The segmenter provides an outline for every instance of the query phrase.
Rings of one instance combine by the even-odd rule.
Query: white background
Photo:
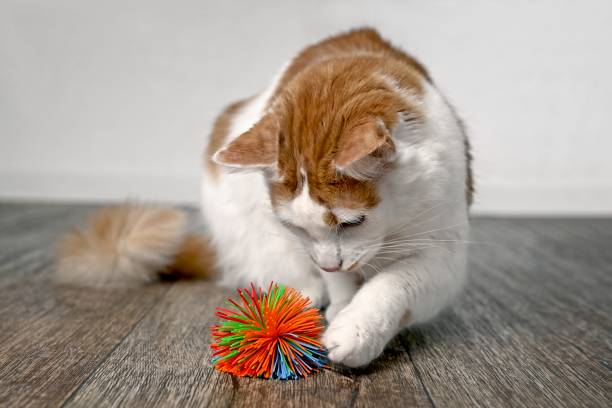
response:
[[[474,147],[477,194],[476,211],[483,213],[526,214],[612,214],[612,1],[590,1],[276,1],[170,1],[0,0],[0,197],[54,200],[113,200],[127,198],[197,203],[202,146],[215,114],[228,102],[260,91],[279,67],[304,45],[341,30],[365,24],[377,27],[383,34],[422,60],[468,124]]]

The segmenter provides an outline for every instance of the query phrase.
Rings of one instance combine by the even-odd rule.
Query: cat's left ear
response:
[[[226,146],[217,151],[213,156],[213,161],[218,164],[237,171],[244,170],[252,170],[260,168],[269,168],[276,165],[278,156],[278,138],[280,130],[278,120],[275,115],[270,113],[265,115],[254,125],[247,131],[239,136]]]
[[[386,164],[390,162],[394,156],[395,150],[395,145],[389,131],[381,120],[377,120],[373,119],[357,126],[345,133],[341,138],[338,147],[338,152],[334,161],[335,166],[338,171],[350,177],[363,180],[375,178],[382,172]]]

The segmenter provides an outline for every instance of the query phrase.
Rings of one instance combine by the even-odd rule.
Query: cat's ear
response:
[[[254,125],[247,131],[239,136],[226,146],[217,151],[213,156],[213,161],[218,164],[237,171],[244,170],[249,170],[261,168],[269,168],[276,165],[278,156],[278,145],[279,129],[278,119],[272,114],[266,114]]]
[[[334,161],[335,166],[338,171],[350,177],[362,180],[371,179],[377,177],[393,157],[395,152],[395,145],[388,130],[382,121],[373,119],[357,126],[351,129],[341,137],[338,147],[338,152]]]

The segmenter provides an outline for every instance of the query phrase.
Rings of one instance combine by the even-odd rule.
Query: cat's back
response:
[[[278,86],[277,93],[299,74],[313,65],[328,61],[363,56],[382,58],[399,62],[408,68],[415,71],[425,79],[429,80],[429,74],[423,65],[414,58],[386,41],[377,31],[371,28],[356,29],[330,37],[307,47],[294,57],[281,77]]]

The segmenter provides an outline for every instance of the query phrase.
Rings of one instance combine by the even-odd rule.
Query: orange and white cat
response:
[[[460,121],[420,63],[385,41],[373,29],[360,29],[332,37],[304,49],[280,73],[264,92],[229,106],[217,120],[207,146],[202,184],[202,215],[209,230],[220,282],[233,288],[251,283],[265,286],[272,280],[297,288],[319,306],[326,306],[327,328],[323,339],[331,360],[353,367],[368,364],[402,328],[431,319],[460,292],[465,278],[466,250],[464,243],[468,234],[468,212],[472,191],[469,146]],[[167,269],[201,269],[205,246],[184,234],[184,218],[177,210],[125,207],[100,214],[89,229],[69,237],[63,244],[57,276],[64,280],[100,285],[144,281]]]

